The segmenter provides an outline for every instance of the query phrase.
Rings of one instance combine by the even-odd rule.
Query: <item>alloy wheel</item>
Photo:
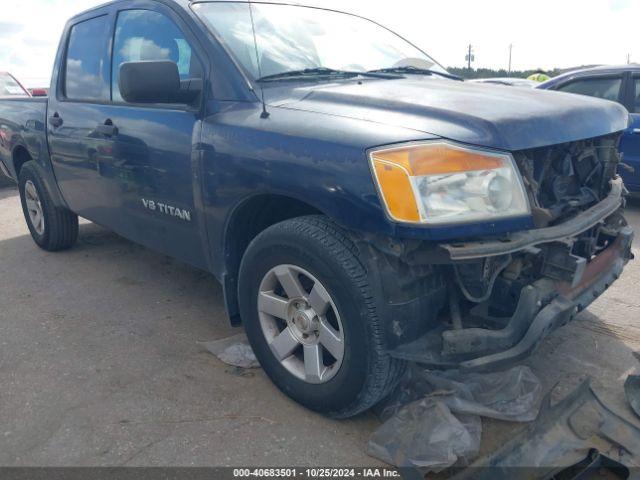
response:
[[[31,224],[35,230],[39,235],[43,235],[45,230],[45,223],[42,205],[36,188],[34,184],[30,179],[25,184],[25,200]]]
[[[333,300],[326,289],[318,279],[302,268],[292,265],[279,265],[270,270],[263,278],[258,292],[258,308],[262,331],[273,354],[285,369],[301,380],[314,384],[322,384],[332,379],[340,369],[345,353],[345,337],[340,315]]]

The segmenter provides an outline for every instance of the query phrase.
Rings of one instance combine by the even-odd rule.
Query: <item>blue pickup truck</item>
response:
[[[549,332],[571,320],[616,280],[631,257],[632,232],[623,215],[625,188],[618,175],[618,143],[629,122],[629,112],[614,102],[549,92],[467,84],[452,76],[427,54],[384,27],[360,17],[323,9],[263,2],[176,0],[120,0],[78,15],[68,22],[56,57],[49,98],[0,100],[0,165],[18,183],[25,218],[35,243],[48,252],[70,248],[77,239],[79,215],[132,240],[212,273],[221,281],[230,322],[243,327],[266,373],[282,391],[309,408],[341,419],[373,406],[391,390],[410,360],[438,369],[498,370],[529,355]]]

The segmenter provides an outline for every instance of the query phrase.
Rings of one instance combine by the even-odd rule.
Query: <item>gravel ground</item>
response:
[[[239,333],[227,325],[220,287],[211,276],[131,243],[91,223],[83,222],[78,246],[67,252],[51,254],[39,250],[28,236],[15,187],[0,180],[0,466],[94,466],[98,465],[159,466],[284,466],[375,465],[379,463],[366,455],[366,441],[378,422],[370,413],[348,421],[332,421],[302,409],[275,389],[260,369],[242,373],[222,364],[197,344]],[[627,375],[640,367],[630,353],[640,349],[640,263],[630,263],[621,280],[575,322],[551,335],[528,362],[549,390],[557,384],[552,396],[559,399],[577,385],[587,374],[594,378],[594,385],[611,406],[632,419],[632,414],[625,402],[622,387]],[[483,451],[493,449],[522,426],[499,422],[484,422]],[[640,204],[630,207],[629,218],[636,227],[640,226]]]

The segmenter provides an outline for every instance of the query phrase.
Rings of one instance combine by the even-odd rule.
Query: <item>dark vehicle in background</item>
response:
[[[28,91],[23,87],[17,79],[10,74],[6,72],[0,72],[0,98],[9,97],[29,97],[30,95]]]
[[[632,122],[623,135],[620,146],[624,164],[619,170],[627,188],[634,194],[640,194],[640,65],[603,66],[577,70],[556,77],[540,85],[536,88],[585,95],[617,102],[626,107],[631,114]]]
[[[470,80],[471,83],[492,84],[500,85],[509,86],[520,88],[534,88],[539,85],[539,82],[522,78],[506,77],[499,78],[494,78],[476,79]]]
[[[269,3],[150,0],[119,0],[70,19],[60,44],[48,99],[5,99],[0,102],[0,163],[18,183],[26,221],[35,242],[49,252],[72,247],[78,235],[78,215],[94,221],[131,240],[212,273],[222,284],[231,324],[243,327],[266,373],[282,391],[309,408],[336,417],[349,417],[369,408],[390,392],[410,360],[438,369],[497,370],[528,356],[548,333],[573,319],[618,278],[631,255],[632,232],[624,219],[624,188],[617,174],[619,138],[628,127],[628,114],[621,105],[590,98],[458,81],[421,50],[377,24],[357,16],[316,8]]]

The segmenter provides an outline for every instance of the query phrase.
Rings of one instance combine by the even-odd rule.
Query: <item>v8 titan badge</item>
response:
[[[152,211],[157,211],[163,214],[178,218],[182,220],[190,222],[191,220],[191,212],[187,210],[172,206],[152,200],[142,199],[142,202],[145,208]]]

